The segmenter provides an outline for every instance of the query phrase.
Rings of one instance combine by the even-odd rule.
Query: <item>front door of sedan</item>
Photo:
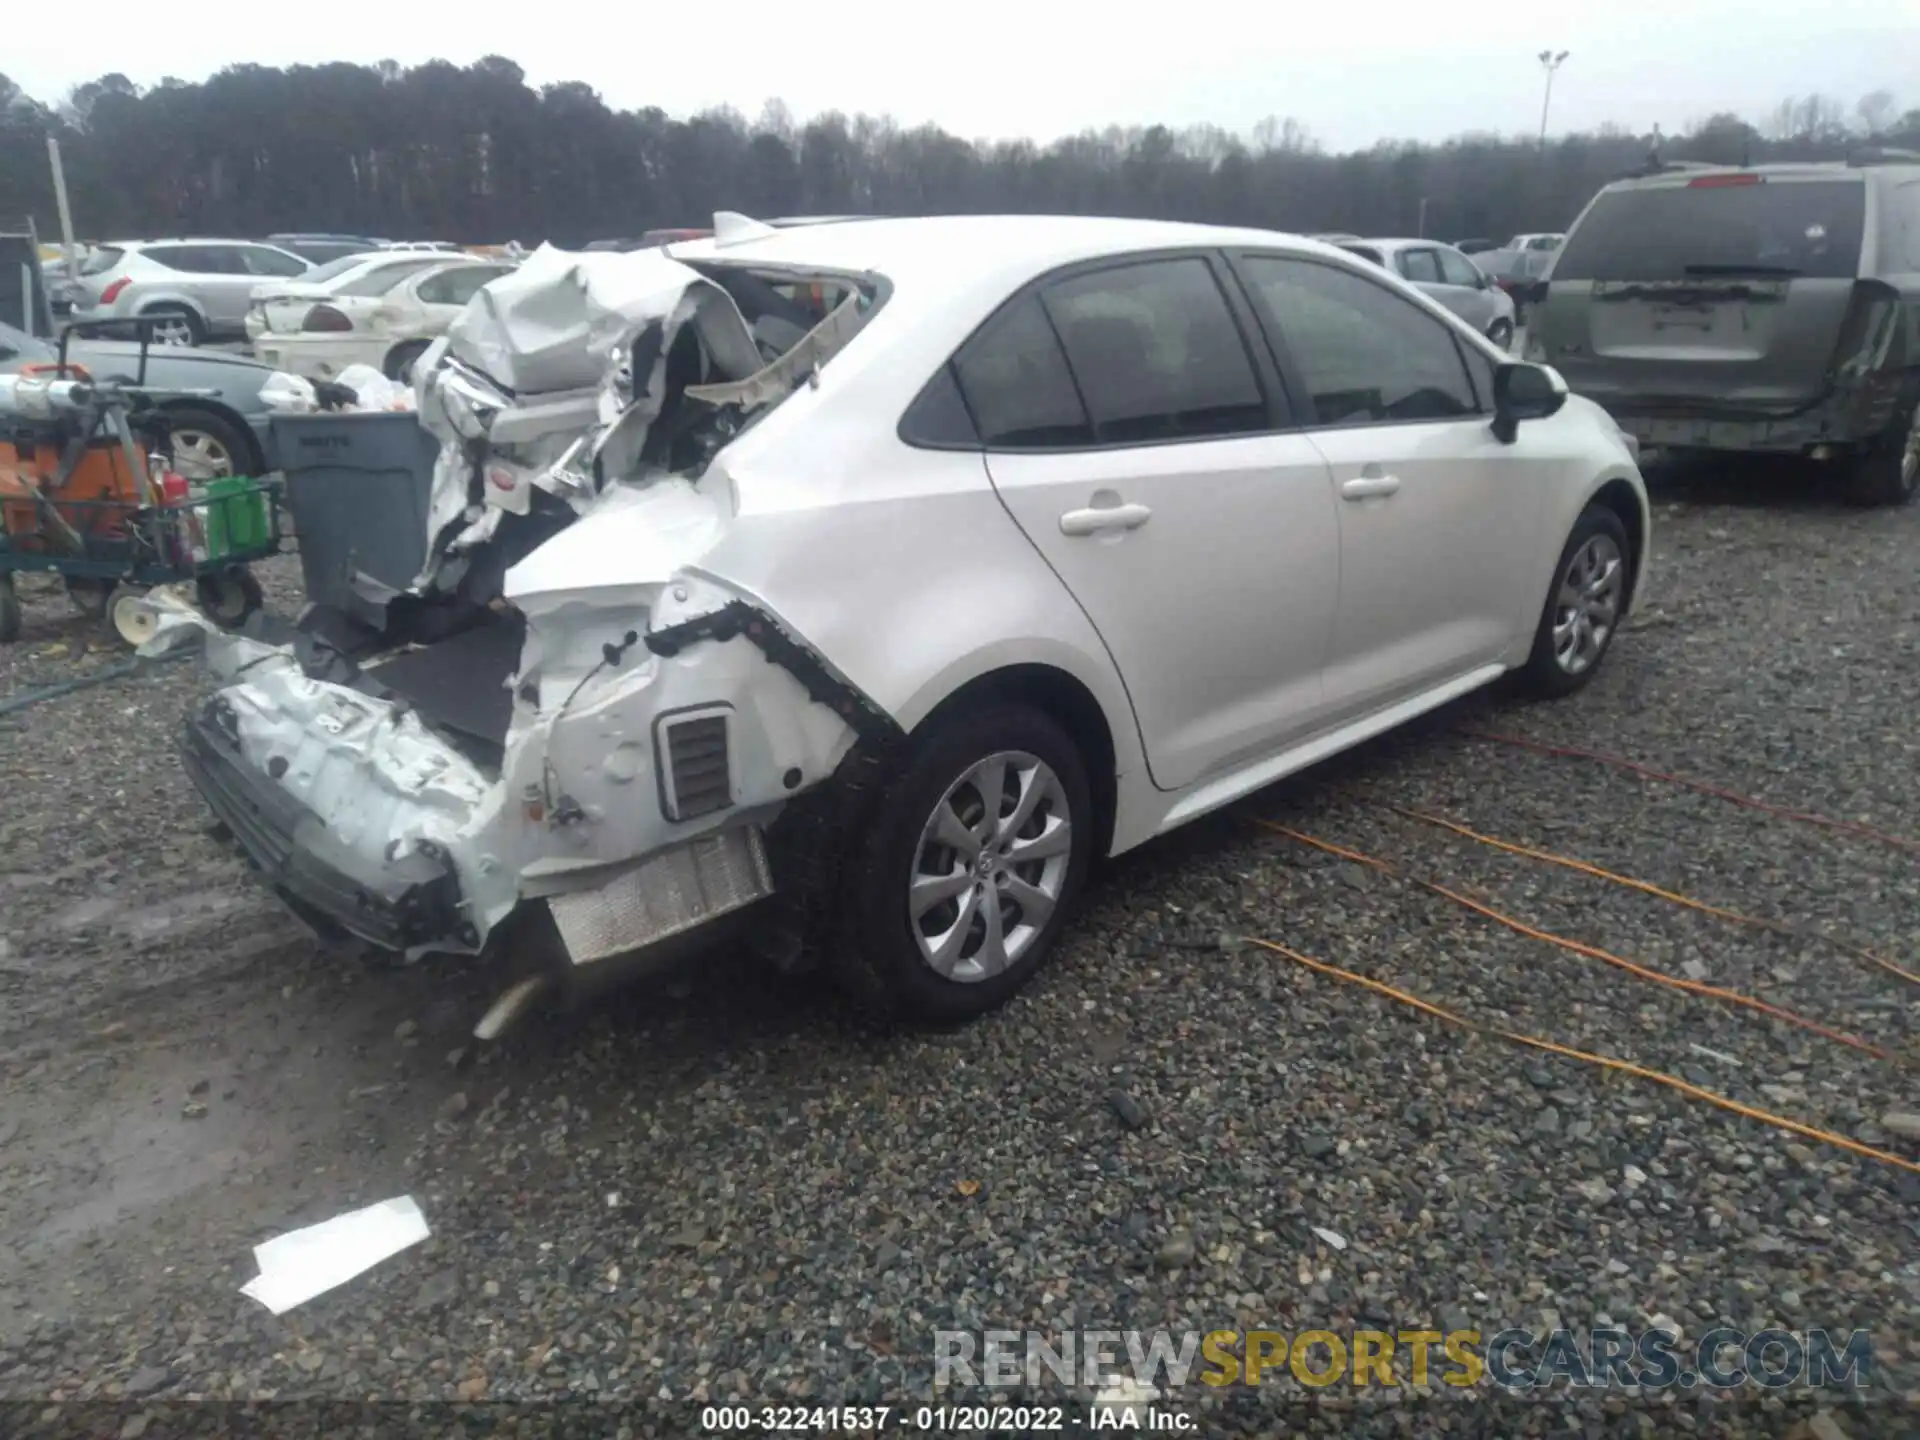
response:
[[[1218,256],[1182,252],[1075,269],[1015,298],[955,357],[954,371],[987,450],[989,476],[1007,509],[1096,627],[1129,693],[1155,785],[1181,789],[1268,753],[1319,728],[1324,712],[1321,673],[1338,591],[1338,527],[1327,464],[1311,440],[1279,429],[1286,422],[1276,373],[1242,297],[1229,298]]]
[[[1354,268],[1304,257],[1247,253],[1235,259],[1274,341],[1290,391],[1312,407],[1310,434],[1330,465],[1338,501],[1341,560],[1338,607],[1326,673],[1327,702],[1349,721],[1471,675],[1503,659],[1520,634],[1530,633],[1545,596],[1532,592],[1543,569],[1542,547],[1558,543],[1542,533],[1554,461],[1540,449],[1553,442],[1526,433],[1512,446],[1496,441],[1490,427],[1492,363],[1418,303]]]

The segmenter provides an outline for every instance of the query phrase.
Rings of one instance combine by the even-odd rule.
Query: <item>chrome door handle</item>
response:
[[[1114,530],[1134,530],[1146,523],[1152,514],[1150,508],[1139,504],[1121,504],[1113,506],[1078,509],[1062,514],[1059,522],[1062,533],[1069,536],[1086,536]]]
[[[1396,493],[1400,487],[1399,477],[1391,475],[1362,475],[1343,482],[1341,486],[1341,494],[1344,499],[1351,500],[1390,496]]]

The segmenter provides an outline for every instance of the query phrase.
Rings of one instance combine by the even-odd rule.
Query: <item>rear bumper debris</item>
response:
[[[458,882],[444,851],[430,842],[415,844],[402,855],[370,857],[341,842],[315,813],[265,775],[248,765],[241,751],[234,709],[224,696],[214,696],[187,722],[181,751],[185,769],[217,819],[225,825],[272,890],[308,925],[329,938],[349,936],[388,951],[404,952],[451,943],[472,947],[479,941],[473,925],[464,918]]]

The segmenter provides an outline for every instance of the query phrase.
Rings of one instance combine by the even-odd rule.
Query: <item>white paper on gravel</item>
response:
[[[277,1237],[254,1248],[260,1275],[242,1287],[242,1291],[277,1315],[342,1284],[430,1235],[426,1220],[412,1196],[398,1196]]]

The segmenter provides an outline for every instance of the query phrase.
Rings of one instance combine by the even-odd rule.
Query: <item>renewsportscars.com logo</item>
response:
[[[1056,1335],[1007,1330],[935,1331],[935,1386],[1038,1387],[1047,1382],[1101,1388],[1123,1379],[1143,1393],[1166,1395],[1194,1384],[1211,1387],[1294,1384],[1316,1390],[1341,1385],[1465,1391],[1487,1385],[1518,1394],[1557,1388],[1696,1389],[1866,1388],[1873,1379],[1873,1346],[1869,1332],[1713,1329],[1689,1344],[1666,1328],[1532,1331],[1510,1327],[1485,1338],[1481,1330],[1358,1330],[1072,1331]]]

